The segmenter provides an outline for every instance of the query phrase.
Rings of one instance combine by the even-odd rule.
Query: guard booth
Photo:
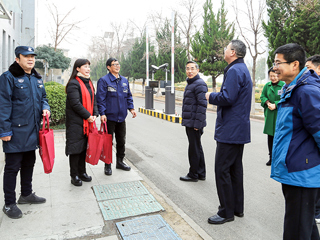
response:
[[[154,92],[154,88],[158,88],[158,81],[149,81],[149,86],[145,86],[145,109],[155,110],[154,109],[154,95],[153,97]]]

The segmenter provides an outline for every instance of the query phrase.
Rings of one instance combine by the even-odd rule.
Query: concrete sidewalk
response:
[[[0,215],[0,239],[7,240],[15,240],[22,239],[26,240],[61,239],[99,239],[110,240],[121,239],[121,238],[114,223],[124,220],[138,218],[136,217],[129,217],[125,219],[121,219],[105,221],[99,208],[97,200],[92,189],[93,186],[124,182],[141,181],[149,191],[162,206],[166,210],[160,213],[165,220],[180,237],[182,239],[212,239],[195,223],[187,216],[130,163],[132,170],[128,172],[116,169],[114,164],[112,165],[113,175],[107,177],[104,173],[104,163],[100,161],[98,165],[94,166],[87,164],[87,173],[94,179],[89,183],[83,182],[83,186],[79,187],[73,186],[70,182],[68,158],[64,155],[65,143],[65,132],[56,130],[55,132],[55,150],[56,156],[54,168],[52,174],[45,174],[42,163],[37,151],[37,159],[34,171],[33,180],[33,189],[37,195],[47,198],[46,204],[32,205],[26,204],[17,206],[23,211],[23,217],[20,219],[10,219],[1,210]],[[0,185],[3,186],[3,176],[4,154],[0,153]],[[20,194],[20,181],[18,177],[16,186],[17,200]],[[0,206],[2,210],[4,204],[3,193],[0,202]],[[0,146],[2,149],[2,142]]]

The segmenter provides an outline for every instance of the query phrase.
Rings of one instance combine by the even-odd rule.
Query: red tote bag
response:
[[[112,162],[112,135],[108,133],[106,122],[102,124],[101,123],[100,132],[103,137],[103,145],[100,157],[100,160],[106,163],[107,164],[111,164]]]
[[[49,123],[49,119],[48,115],[44,116],[43,117],[43,123],[42,130],[39,131],[39,147],[40,145],[39,151],[43,164],[45,173],[51,173],[53,168],[55,158],[54,139],[54,134],[52,129],[50,129]],[[47,122],[47,128],[45,128],[45,122]]]
[[[103,136],[102,134],[98,132],[95,122],[92,124],[91,122],[89,125],[89,131],[87,147],[86,153],[86,157],[85,161],[90,164],[95,165],[97,165],[101,154],[103,142]]]

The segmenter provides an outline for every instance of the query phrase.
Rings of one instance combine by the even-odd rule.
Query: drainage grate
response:
[[[148,240],[152,239],[159,240],[181,240],[181,239],[166,222],[160,215],[152,215],[154,216],[143,217],[131,220],[115,223],[118,229],[123,240]]]

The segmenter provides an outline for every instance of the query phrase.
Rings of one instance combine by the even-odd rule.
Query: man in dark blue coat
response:
[[[33,47],[23,46],[18,46],[15,50],[16,59],[7,72],[3,73],[0,77],[0,100],[1,104],[0,119],[0,138],[3,142],[3,150],[5,153],[5,160],[3,188],[4,190],[5,204],[2,211],[10,218],[22,218],[22,213],[16,204],[16,195],[15,191],[17,174],[20,170],[21,195],[18,201],[19,204],[36,203],[44,203],[47,199],[35,195],[32,191],[32,178],[35,161],[35,149],[37,149],[39,144],[39,132],[41,117],[48,114],[50,117],[50,110],[43,83],[41,76],[34,70],[35,60],[35,55]]]
[[[129,83],[127,79],[119,74],[120,70],[120,65],[117,59],[113,58],[109,58],[106,63],[107,68],[110,72],[108,74],[100,78],[97,85],[97,92],[96,96],[98,109],[101,116],[101,122],[103,123],[107,122],[107,128],[109,134],[115,135],[116,143],[117,157],[116,168],[129,171],[132,169],[124,162],[125,152],[126,124],[125,120],[129,109],[134,119],[137,116],[134,108],[132,95],[129,87]],[[105,164],[105,175],[112,175],[111,164]]]
[[[189,61],[186,65],[187,83],[184,93],[183,103],[182,110],[182,126],[186,126],[186,132],[188,139],[189,143],[188,154],[190,167],[189,172],[186,176],[180,177],[180,180],[185,181],[197,182],[199,178],[199,180],[205,180],[206,176],[206,172],[204,155],[201,143],[201,137],[203,133],[203,129],[206,125],[206,117],[207,101],[205,95],[208,90],[206,83],[200,78],[199,74],[199,67],[197,63],[193,61]]]
[[[246,53],[246,46],[241,40],[232,40],[225,49],[224,54],[224,58],[229,65],[224,69],[224,79],[219,93],[207,93],[206,96],[210,104],[218,105],[217,112],[217,116],[215,134],[215,138],[217,144],[215,160],[215,174],[217,190],[220,203],[218,213],[207,220],[211,224],[221,224],[234,220],[234,216],[243,217],[244,205],[243,172],[242,160],[244,145],[250,142],[250,116],[252,89],[252,81],[248,70],[243,59]]]

